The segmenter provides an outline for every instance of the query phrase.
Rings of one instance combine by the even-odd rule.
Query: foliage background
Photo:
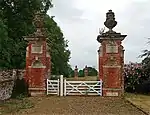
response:
[[[27,42],[23,40],[23,36],[26,36],[34,32],[35,30],[33,23],[34,13],[39,10],[45,13],[45,27],[47,28],[48,38],[48,44],[50,47],[50,51],[52,59],[52,74],[62,74],[66,76],[70,75],[69,74],[70,66],[68,63],[70,58],[70,50],[66,48],[68,48],[68,42],[64,37],[63,33],[62,33],[60,28],[54,20],[53,17],[48,16],[46,13],[53,5],[51,0],[8,0],[1,0],[0,3],[0,55],[0,68],[3,69],[24,69],[25,67],[25,58]]]

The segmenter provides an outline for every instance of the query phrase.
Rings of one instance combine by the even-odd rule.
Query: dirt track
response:
[[[144,115],[144,113],[143,113],[128,103],[122,99],[114,98],[93,97],[79,97],[74,96],[68,97],[57,97],[53,96],[51,97],[33,98],[33,97],[29,99],[31,100],[36,104],[34,108],[27,110],[20,110],[22,111],[16,114],[17,115]]]

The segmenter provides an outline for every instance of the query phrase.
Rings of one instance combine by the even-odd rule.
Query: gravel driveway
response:
[[[122,99],[117,98],[99,97],[89,97],[71,96],[62,97],[50,96],[52,97],[33,98],[33,97],[29,99],[35,103],[35,107],[31,109],[27,110],[22,110],[21,113],[16,114],[18,115],[146,115],[133,106],[129,104],[129,103]]]

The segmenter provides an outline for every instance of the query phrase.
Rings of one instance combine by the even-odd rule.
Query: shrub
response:
[[[142,64],[137,64],[137,63],[135,64],[131,63],[127,65],[125,65],[124,70],[125,87],[125,89],[126,92],[136,93],[140,93],[145,94],[146,92],[146,94],[150,92],[150,80],[148,74],[145,73],[147,72],[145,72],[143,67]]]
[[[13,89],[12,96],[10,97],[15,98],[16,98],[21,95],[24,96],[28,96],[28,86],[25,81],[24,79],[17,79],[15,82],[14,88]]]

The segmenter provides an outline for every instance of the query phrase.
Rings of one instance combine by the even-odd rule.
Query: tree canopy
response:
[[[24,69],[25,67],[25,58],[27,42],[23,40],[23,36],[26,36],[33,33],[34,31],[34,27],[33,23],[34,13],[39,10],[45,13],[53,6],[51,0],[1,0],[0,3],[0,55],[0,68],[3,69]],[[70,66],[68,63],[70,56],[70,51],[67,49],[68,45],[68,41],[66,40],[65,39],[63,34],[60,28],[54,20],[50,16],[46,15],[45,16],[45,26],[46,26],[49,38],[48,40],[48,44],[51,48],[50,51],[52,59],[52,74],[63,74],[67,75],[70,68]]]
[[[46,26],[49,38],[48,40],[48,44],[51,49],[50,50],[51,55],[52,59],[51,58],[52,64],[52,74],[62,75],[67,76],[70,74],[68,73],[70,68],[71,68],[69,64],[68,64],[70,57],[70,50],[67,49],[68,45],[68,41],[66,40],[65,39],[62,32],[60,28],[54,20],[47,15],[45,21],[45,26]]]
[[[98,75],[98,71],[93,67],[87,67],[88,75],[89,76],[93,76],[93,77]],[[81,69],[78,71],[78,76],[80,77],[84,77],[85,75],[84,74],[85,68]],[[70,72],[72,78],[73,76],[74,78],[74,70],[73,70]]]
[[[146,73],[144,74],[148,74],[147,75],[150,79],[149,75],[150,77],[150,50],[146,49],[147,50],[143,50],[143,54],[139,56],[142,58],[144,57],[143,61],[142,59],[143,71]],[[148,43],[149,45],[150,41],[148,41]],[[150,40],[150,38],[147,39]]]

